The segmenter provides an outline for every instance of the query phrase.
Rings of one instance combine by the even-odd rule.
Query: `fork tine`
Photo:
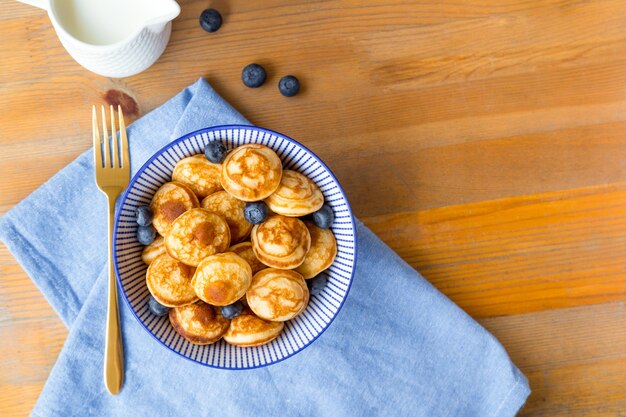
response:
[[[120,144],[121,148],[120,150],[121,162],[120,166],[129,166],[130,161],[129,158],[129,150],[125,124],[123,113],[120,105],[118,105],[119,128],[120,132]]]
[[[102,118],[103,139],[104,155],[104,162],[105,168],[110,166],[110,145],[108,137],[109,137],[106,122],[106,115],[104,106],[102,104],[101,108]]]
[[[103,163],[102,156],[101,140],[100,139],[98,123],[97,116],[96,107],[94,104],[92,107],[92,122],[93,136],[94,158],[94,165],[97,169],[97,167],[102,167]]]
[[[112,163],[114,168],[117,168],[121,166],[120,162],[120,158],[118,154],[118,144],[116,128],[115,123],[115,116],[114,109],[112,105],[110,105],[110,116],[111,130],[112,152]]]

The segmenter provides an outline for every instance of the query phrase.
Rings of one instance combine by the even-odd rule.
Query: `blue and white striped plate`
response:
[[[123,195],[115,221],[114,240],[114,265],[124,298],[135,316],[147,331],[166,347],[191,360],[207,366],[228,369],[247,369],[269,365],[285,359],[299,352],[313,342],[332,322],[344,303],[352,282],[356,259],[356,237],[354,220],[345,194],[335,177],[327,166],[309,150],[299,143],[277,132],[250,126],[229,125],[203,129],[189,134],[169,144],[155,154],[136,174]],[[275,150],[283,162],[283,167],[301,172],[313,180],[320,188],[327,202],[333,208],[336,218],[332,228],[338,244],[338,254],[335,261],[327,271],[328,283],[321,294],[312,297],[308,306],[298,317],[287,322],[284,330],[278,338],[266,345],[246,348],[234,346],[222,341],[212,345],[202,346],[191,344],[175,332],[167,317],[156,317],[149,312],[146,304],[149,294],[145,280],[146,265],[141,260],[142,245],[135,238],[137,225],[134,218],[135,208],[140,205],[148,205],[154,193],[162,184],[171,180],[171,174],[177,161],[189,156],[202,153],[205,145],[214,140],[222,141],[229,149],[248,143],[260,143]]]

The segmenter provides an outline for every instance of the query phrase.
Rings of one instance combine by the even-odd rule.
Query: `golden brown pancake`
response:
[[[208,256],[225,251],[228,247],[230,243],[230,231],[228,225],[223,217],[218,214],[214,213],[202,208],[194,208],[184,213],[175,220],[169,232],[165,238],[165,246],[169,255],[183,263],[193,266],[197,266],[202,260]]]
[[[271,215],[262,223],[253,227],[251,235],[253,249],[256,256],[261,262],[268,266],[281,269],[292,269],[298,267],[304,260],[306,254],[309,250],[311,242],[309,232],[303,222],[297,218],[287,217],[279,215]]]
[[[312,278],[330,266],[333,262],[337,253],[337,247],[336,240],[333,233],[330,229],[323,229],[318,227],[311,223],[307,222],[305,224],[311,236],[311,247],[305,258],[303,263],[295,269],[306,279]]]
[[[280,184],[276,191],[268,197],[265,201],[271,210],[276,213],[286,216],[294,217],[303,216],[314,212],[320,209],[324,202],[324,198],[318,186],[311,180],[305,176],[295,171],[289,170],[284,170],[282,176]]]
[[[275,339],[282,331],[284,327],[284,322],[275,322],[264,320],[258,317],[247,307],[240,315],[231,320],[230,325],[227,331],[223,336],[224,340],[231,344],[244,347],[250,347],[263,345]]]
[[[200,199],[209,195],[222,189],[220,182],[221,164],[214,164],[207,160],[204,155],[196,155],[180,160],[176,165],[172,174],[172,180],[187,185]]]
[[[242,242],[230,247],[227,251],[232,252],[238,255],[248,262],[252,270],[253,275],[259,271],[263,269],[267,268],[267,266],[258,260],[255,255],[252,246],[252,242]]]
[[[157,257],[162,254],[167,252],[164,245],[164,238],[161,236],[157,236],[155,240],[150,244],[145,247],[141,255],[142,261],[148,265]]]
[[[222,215],[225,219],[230,229],[231,237],[231,242],[235,243],[240,241],[247,237],[253,226],[244,217],[244,212],[245,202],[237,199],[232,196],[225,191],[219,191],[208,196],[201,201],[201,206],[208,210]]]
[[[149,291],[160,304],[170,307],[174,307],[181,306],[195,302],[198,298],[192,286],[192,279],[194,275],[195,269],[172,258],[165,252],[153,260],[149,266],[146,273],[146,281]]]
[[[176,332],[192,343],[202,345],[211,344],[217,342],[228,329],[230,321],[222,316],[219,309],[200,301],[192,304],[172,309],[169,312],[169,319]]]
[[[273,150],[265,146],[256,144],[247,144],[239,147],[230,152],[222,164],[221,179],[221,185],[226,191],[236,198],[245,201],[256,201],[264,199],[273,193],[280,184],[282,169],[281,160]]]
[[[183,213],[188,210],[194,208],[199,207],[199,203],[198,199],[192,190],[187,186],[183,184],[174,182],[169,182],[162,185],[156,192],[151,202],[150,207],[153,213],[153,219],[152,224],[160,235],[164,236],[168,233],[172,223]]]
[[[307,285],[302,275],[295,271],[291,270],[283,270],[272,268],[267,268],[254,275],[251,285],[246,294],[247,301],[249,306],[256,315],[263,319],[273,321],[285,321],[294,318],[304,310],[308,303],[309,299],[309,293]]]
[[[192,285],[198,297],[208,303],[217,306],[223,306],[231,304],[238,300],[243,296],[250,285],[252,274],[250,266],[243,258],[231,252],[227,252],[210,256],[206,258],[199,264],[193,279]]]

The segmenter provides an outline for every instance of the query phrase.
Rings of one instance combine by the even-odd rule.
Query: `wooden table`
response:
[[[44,12],[9,0],[0,0],[0,96],[0,212],[4,213],[91,145],[90,104],[120,101],[131,119],[145,114],[202,76],[255,124],[282,131],[307,144],[330,165],[346,189],[356,214],[411,265],[497,336],[530,381],[533,392],[521,416],[625,416],[626,407],[626,3],[622,0],[455,0],[430,2],[390,1],[183,1],[167,51],[153,67],[138,76],[120,80],[100,77],[85,71],[64,52]],[[33,407],[68,332],[3,245],[0,251],[0,415],[24,415]],[[261,89],[245,89],[240,80],[241,68],[254,61],[269,69],[269,83]],[[226,21],[219,33],[207,34],[198,27],[198,15],[209,3],[221,10]],[[303,93],[287,100],[278,94],[277,79],[291,72],[303,80]]]

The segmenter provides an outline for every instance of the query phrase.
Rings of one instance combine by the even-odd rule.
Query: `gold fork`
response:
[[[98,127],[98,121],[96,107],[92,107],[95,179],[98,187],[108,198],[108,245],[109,261],[108,300],[104,365],[104,380],[108,391],[112,394],[117,394],[123,385],[124,369],[123,353],[119,319],[117,290],[115,274],[113,266],[113,233],[115,200],[128,184],[130,179],[130,165],[128,143],[122,110],[118,105],[120,143],[119,147],[116,133],[114,108],[110,105],[111,137],[112,144],[110,144],[107,130],[105,109],[102,105],[102,141]]]

